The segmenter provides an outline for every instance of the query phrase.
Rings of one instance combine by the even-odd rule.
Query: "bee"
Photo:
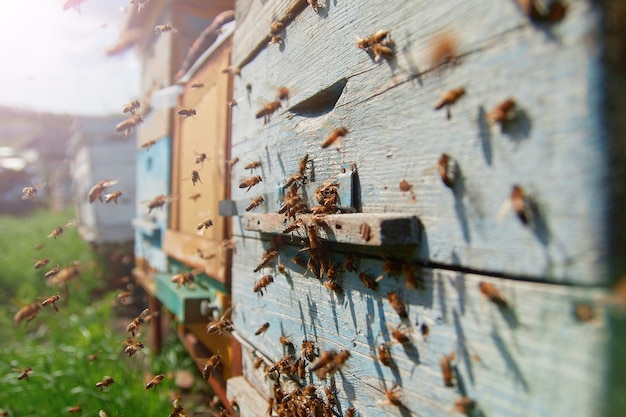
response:
[[[238,101],[235,99],[234,99],[227,101],[227,103],[228,107],[232,109],[234,107],[238,106]]]
[[[528,224],[532,219],[532,213],[530,209],[529,201],[525,194],[524,190],[518,185],[514,185],[511,192],[510,197],[511,205],[513,209],[517,216],[524,225]]]
[[[49,262],[49,258],[45,258],[38,260],[34,265],[34,267],[35,269],[39,269],[48,264]]]
[[[374,55],[374,61],[379,62],[381,58],[386,59],[384,60],[389,60],[393,57],[394,53],[393,49],[391,47],[392,43],[388,42],[384,44],[382,43],[377,43],[372,46],[371,50]]]
[[[23,193],[22,200],[26,200],[28,199],[36,201],[37,197],[38,190],[43,189],[41,188],[45,187],[46,183],[42,183],[37,185],[25,187],[22,190]]]
[[[163,24],[165,25],[156,25],[154,29],[156,33],[161,34],[165,33],[170,32],[176,33],[177,31],[174,27],[168,24]]]
[[[216,254],[214,253],[207,254],[202,251],[201,249],[197,248],[196,252],[197,256],[201,258],[201,259],[208,260],[215,258]]]
[[[334,292],[339,293],[343,292],[343,288],[342,287],[337,281],[330,279],[326,281],[323,284],[326,288]]]
[[[246,192],[248,191],[254,186],[262,182],[262,177],[257,175],[252,177],[246,178],[239,184],[239,188],[247,188]]]
[[[391,354],[390,348],[388,343],[381,343],[377,348],[378,356],[378,360],[384,365],[388,367],[392,367],[395,365],[392,357]]]
[[[273,283],[273,279],[272,275],[265,275],[256,282],[254,286],[254,293],[259,292],[262,297],[263,295],[263,290],[271,283]]]
[[[310,155],[306,154],[299,160],[299,164],[298,171],[303,177],[305,175],[306,169],[308,164],[313,162],[310,158],[309,160],[309,156]]]
[[[390,292],[387,294],[387,298],[392,307],[400,317],[404,319],[408,318],[408,316],[405,305],[399,296],[396,292]]]
[[[206,362],[203,368],[202,374],[204,379],[207,381],[214,375],[214,372],[221,363],[221,357],[218,352],[218,354],[212,355]]]
[[[177,285],[177,289],[189,283],[191,283],[195,281],[195,276],[194,272],[183,272],[185,273],[180,273],[175,275],[171,277],[171,282],[176,283]]]
[[[109,376],[105,376],[102,381],[96,383],[95,386],[101,391],[105,388],[113,384],[114,382],[113,378]]]
[[[356,411],[355,407],[352,406],[347,409],[346,408],[345,417],[356,417]]]
[[[196,226],[198,233],[198,235],[204,235],[205,231],[211,227],[213,226],[213,221],[210,219],[206,219],[200,223]]]
[[[130,113],[135,116],[136,110],[140,108],[141,104],[139,100],[132,100],[131,102],[123,106],[123,110],[122,108],[123,113]]]
[[[450,33],[443,33],[436,36],[431,42],[430,55],[430,61],[431,69],[448,63],[452,63],[456,61],[458,53],[457,52],[457,42],[455,37]]]
[[[237,157],[235,157],[228,161],[228,165],[229,169],[232,169],[233,166],[239,162],[239,158]]]
[[[256,358],[255,356],[255,360],[253,365],[255,369],[259,369],[259,368],[264,361],[263,360],[261,357],[257,356]]]
[[[508,304],[505,298],[501,294],[495,285],[485,282],[481,281],[478,285],[480,292],[490,300],[498,306],[502,308],[507,308]]]
[[[465,396],[462,396],[456,400],[454,404],[456,412],[457,411],[468,415],[472,412],[476,405],[476,401],[469,398]]]
[[[381,404],[393,405],[399,407],[404,407],[403,403],[401,401],[399,396],[396,392],[396,389],[400,387],[396,383],[391,389],[385,390],[386,402],[385,402]]]
[[[413,200],[416,200],[416,195],[413,189],[413,185],[406,181],[407,180],[402,180],[399,184],[400,191],[403,192],[410,192]]]
[[[159,374],[157,375],[156,375],[147,383],[145,387],[147,390],[155,387],[165,379],[165,375],[163,374]]]
[[[247,206],[245,210],[247,211],[251,211],[258,207],[264,202],[264,198],[261,196],[254,198],[251,199],[251,203]]]
[[[361,49],[367,50],[374,46],[374,45],[379,44],[389,35],[390,31],[379,30],[375,33],[367,38],[361,39],[357,37],[357,47]]]
[[[438,170],[443,183],[449,188],[453,188],[458,175],[458,166],[456,161],[451,156],[445,153],[440,156],[438,163]]]
[[[192,185],[195,186],[197,182],[202,183],[199,173],[197,170],[192,170],[191,178],[192,182]]]
[[[26,320],[27,323],[34,319],[38,314],[42,307],[38,302],[33,302],[23,307],[15,314],[14,319],[14,323],[18,326],[21,321]]]
[[[308,3],[314,12],[318,12],[319,7],[320,8],[324,8],[324,5],[319,3],[318,0],[307,0]]]
[[[266,332],[270,325],[267,321],[266,323],[262,324],[255,332],[255,335],[260,335]]]
[[[281,100],[276,100],[269,103],[265,104],[262,108],[258,110],[255,116],[258,119],[263,118],[265,124],[269,122],[271,117],[278,109],[282,107]]]
[[[58,227],[52,230],[52,231],[47,237],[55,239],[58,237],[62,236],[64,232],[64,228],[62,227]]]
[[[561,1],[555,1],[549,2],[534,0],[518,0],[519,3],[524,13],[532,20],[538,22],[556,22],[561,20],[565,15],[568,6]]]
[[[107,188],[108,188],[118,183],[118,180],[101,180],[96,184],[92,187],[88,193],[88,200],[91,204],[97,199],[103,202],[103,196]]]
[[[42,307],[50,306],[53,309],[58,313],[59,312],[58,308],[56,304],[57,301],[60,300],[60,296],[58,293],[52,296],[44,298],[41,302]]]
[[[371,228],[367,223],[362,223],[360,226],[360,231],[362,239],[366,242],[370,241],[372,237],[372,233]]]
[[[51,278],[60,272],[61,272],[61,267],[58,265],[56,266],[47,272],[45,273],[43,277],[47,279],[47,278]]]
[[[205,86],[204,85],[204,84],[200,82],[197,82],[190,85],[191,90],[192,89],[199,89]]]
[[[76,406],[72,406],[66,407],[66,411],[69,413],[76,414],[81,412],[82,410],[82,408],[78,405],[74,405]]]
[[[149,308],[147,308],[143,310],[141,314],[132,320],[128,325],[126,329],[127,332],[131,332],[132,336],[134,337],[136,333],[137,332],[138,332],[145,321],[145,319],[149,314]]]
[[[117,206],[119,197],[122,196],[121,190],[120,192],[119,190],[109,194],[105,195],[105,202],[108,203],[112,202],[113,201]]]
[[[449,387],[454,387],[453,379],[452,362],[455,356],[453,351],[450,355],[444,355],[440,360],[439,364],[441,369],[444,386]]]
[[[153,209],[162,207],[167,203],[173,200],[176,197],[168,196],[162,194],[155,197],[151,200],[147,202],[148,212],[149,215]]]
[[[89,362],[93,362],[98,358],[99,354],[99,352],[95,352],[97,353],[90,354],[88,357]]]
[[[282,36],[278,35],[272,35],[270,39],[269,44],[282,44],[283,40]]]
[[[259,264],[254,268],[253,272],[257,272],[271,263],[278,254],[278,252],[274,250],[270,250],[264,254]]]
[[[277,99],[281,101],[288,101],[289,99],[290,92],[289,88],[285,86],[282,86],[277,89]]]
[[[306,268],[307,267],[307,263],[305,259],[301,254],[297,254],[290,259],[292,263],[302,268]]]
[[[151,139],[153,140],[149,140],[142,144],[141,147],[143,149],[149,150],[156,142],[157,140],[155,139]]]
[[[361,272],[358,277],[361,282],[369,289],[376,291],[377,289],[378,283],[376,279],[370,274],[363,272]]]
[[[345,271],[350,272],[356,272],[357,270],[357,266],[356,268],[355,264],[357,260],[356,254],[352,253],[349,253],[346,257],[344,263],[344,267]]]
[[[55,274],[50,276],[50,283],[54,285],[63,284],[70,280],[79,277],[80,271],[77,265],[72,265],[62,269]]]
[[[392,337],[398,342],[404,345],[406,344],[410,344],[411,340],[407,332],[398,327],[399,328],[392,329],[391,332]]]
[[[514,110],[516,102],[513,98],[509,98],[497,105],[492,111],[487,114],[487,119],[493,122],[502,123],[506,122],[507,120],[511,120],[514,116]]]
[[[124,137],[128,137],[133,128],[134,128],[143,122],[143,117],[138,114],[133,114],[127,119],[119,123],[115,128],[115,132],[124,132]]]
[[[207,333],[211,334],[217,332],[221,337],[223,334],[223,332],[228,332],[230,333],[233,329],[233,322],[229,319],[226,318],[231,311],[231,308],[228,308],[220,318],[219,320],[211,322],[207,326]]]
[[[168,416],[169,417],[184,417],[187,415],[186,414],[183,407],[179,404],[179,398],[175,399],[173,403],[173,407],[174,407],[172,411]]]
[[[349,132],[347,128],[343,126],[337,128],[335,128],[326,139],[322,142],[321,146],[322,150],[328,147],[339,140],[343,139],[344,136]]]
[[[306,229],[309,242],[309,246],[311,250],[317,250],[322,248],[322,243],[317,234],[317,229],[315,225],[307,225]]]
[[[464,95],[466,91],[464,87],[461,87],[448,91],[442,94],[439,101],[434,105],[434,110],[439,110],[444,107],[446,107],[446,111],[447,119],[450,120],[451,118],[451,114],[450,107]]]
[[[195,163],[197,164],[201,164],[202,165],[207,158],[207,154],[205,153],[199,153],[194,151],[196,155]]]
[[[124,353],[128,354],[129,357],[131,357],[140,350],[144,347],[143,343],[139,341],[140,342],[135,342],[131,339],[130,338],[125,342],[126,346],[124,350]]]
[[[270,25],[270,33],[274,35],[278,34],[284,30],[284,23],[277,21],[276,22],[272,22]]]
[[[351,355],[348,350],[342,350],[335,355],[330,363],[325,367],[319,369],[317,375],[320,379],[324,379],[328,375],[332,375],[341,368],[350,357]]]
[[[302,174],[299,172],[288,178],[285,185],[288,187],[295,183],[300,182],[303,184],[305,183],[307,178]]]
[[[27,367],[23,369],[21,369],[13,368],[13,371],[21,373],[18,376],[18,380],[26,379],[28,382],[29,378],[29,374],[32,373],[32,369],[31,367]]]
[[[183,119],[185,119],[192,116],[196,116],[197,114],[196,109],[190,108],[182,108],[178,111],[178,115],[183,117]]]
[[[104,410],[100,410],[98,413],[98,416],[101,417],[108,417],[108,415]]]
[[[231,66],[222,70],[222,73],[226,73],[232,75],[240,75],[240,68]]]
[[[244,166],[244,169],[249,169],[251,172],[255,169],[261,167],[262,164],[261,161],[256,161],[249,163]]]
[[[194,201],[194,202],[198,200],[197,199],[201,197],[201,193],[197,193],[190,195],[189,198],[190,199]]]

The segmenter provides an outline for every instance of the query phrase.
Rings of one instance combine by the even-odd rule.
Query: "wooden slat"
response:
[[[581,416],[598,415],[600,404],[598,400],[604,389],[603,376],[609,364],[601,358],[609,339],[601,303],[604,294],[600,290],[511,280],[425,267],[416,270],[423,289],[417,290],[406,288],[403,277],[390,277],[383,273],[384,261],[365,257],[358,262],[358,271],[383,276],[376,291],[365,288],[354,273],[344,272],[340,279],[343,293],[333,293],[299,267],[289,261],[299,247],[283,247],[280,252],[281,262],[289,269],[287,278],[268,268],[258,274],[274,273],[274,280],[262,298],[252,289],[258,277],[251,271],[265,250],[259,240],[236,238],[236,257],[233,272],[233,317],[237,332],[260,352],[274,360],[280,359],[286,352],[278,340],[282,334],[291,337],[298,353],[303,338],[313,339],[321,349],[349,349],[352,355],[345,368],[335,379],[339,390],[342,410],[353,404],[362,416],[407,415],[445,416],[452,410],[454,401],[463,394],[475,400],[485,416]],[[390,330],[401,324],[405,325],[414,343],[410,346],[391,343],[391,353],[397,367],[389,369],[375,359],[377,345],[391,340]],[[452,389],[443,385],[439,359],[451,352],[455,353],[456,384]],[[494,284],[506,300],[510,308],[502,308],[489,301],[478,289],[480,281]],[[379,404],[384,400],[383,387],[390,388],[397,383],[406,411]],[[407,307],[408,319],[402,321],[386,299],[389,291],[397,292]],[[591,306],[595,317],[589,322],[579,321],[574,313],[578,304]],[[266,321],[271,324],[262,336],[254,336],[255,330]],[[424,322],[430,329],[427,340],[419,331]],[[340,263],[344,257],[336,252],[332,259]]]
[[[213,241],[205,239],[201,236],[178,232],[171,230],[167,230],[163,242],[163,251],[169,256],[182,262],[192,268],[199,269],[211,277],[221,282],[225,282],[225,272],[223,262],[223,253],[225,250],[220,242]],[[211,259],[204,259],[200,256],[198,250],[206,257],[211,257]]]
[[[133,268],[132,275],[138,285],[143,288],[146,293],[151,297],[155,295],[155,273],[146,269],[142,268]],[[137,262],[141,264],[141,261]]]
[[[242,417],[260,415],[267,409],[267,403],[254,388],[243,376],[231,378],[227,381],[227,395],[230,402],[237,404],[239,412]]]
[[[273,195],[276,186],[297,171],[298,161],[306,152],[312,158],[317,181],[331,180],[345,160],[356,163],[363,213],[407,213],[418,217],[424,228],[424,239],[414,259],[489,273],[568,283],[596,284],[606,281],[606,226],[607,206],[605,150],[601,109],[591,106],[602,98],[593,83],[602,73],[595,46],[583,40],[599,24],[593,8],[584,1],[571,3],[564,21],[550,28],[548,35],[530,24],[512,1],[485,4],[444,2],[415,11],[415,3],[391,3],[365,9],[386,18],[375,25],[342,3],[330,8],[327,17],[305,27],[305,15],[286,30],[291,47],[264,51],[235,80],[235,96],[241,104],[233,111],[233,155],[247,162],[261,159],[263,181],[247,194],[238,188],[238,180],[249,175],[239,163],[233,171],[232,199],[236,201],[259,195]],[[348,82],[334,109],[314,115],[278,111],[266,126],[253,116],[261,106],[256,100],[273,100],[276,87],[287,84],[292,90],[291,107],[343,77]],[[422,56],[427,57],[428,39],[441,28],[453,27],[461,36],[460,52],[467,52],[457,64],[433,70],[419,63]],[[382,63],[373,67],[369,57],[354,46],[354,34],[369,34],[380,28],[391,28],[399,53],[397,65]],[[538,212],[532,225],[524,225],[511,210],[504,211],[513,186],[519,184],[534,201]],[[487,123],[484,115],[509,96],[519,103],[518,120],[505,130]],[[436,165],[443,152],[457,160],[461,175],[453,190],[443,185]],[[432,109],[442,93],[463,85],[468,92],[452,109],[452,120]],[[343,124],[350,130],[338,152],[333,148],[321,150],[320,145],[333,129]],[[421,77],[407,71],[411,59],[419,64]],[[399,191],[402,179],[413,185],[412,192]],[[254,238],[253,234],[240,229],[235,221],[235,234]],[[331,49],[328,39],[346,42]],[[311,34],[330,33],[334,36],[320,36],[312,43]],[[252,85],[252,93],[248,97],[245,86]]]

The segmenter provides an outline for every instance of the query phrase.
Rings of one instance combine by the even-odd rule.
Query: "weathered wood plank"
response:
[[[408,289],[402,277],[392,277],[383,272],[384,261],[363,257],[358,263],[358,271],[383,276],[376,291],[366,288],[355,273],[344,272],[339,280],[343,293],[334,293],[290,261],[299,248],[285,246],[280,249],[280,260],[286,267],[289,274],[285,277],[267,268],[258,274],[274,273],[274,280],[262,298],[252,291],[253,286],[260,276],[251,272],[265,250],[259,240],[236,238],[236,253],[240,254],[233,265],[233,317],[238,334],[253,345],[255,349],[274,360],[281,358],[287,352],[277,339],[283,335],[291,337],[298,355],[303,338],[314,340],[321,349],[349,349],[352,355],[344,369],[335,379],[339,390],[342,410],[353,404],[362,416],[403,415],[445,416],[449,414],[455,401],[463,394],[475,400],[485,416],[580,416],[597,415],[607,363],[598,357],[606,349],[609,338],[600,301],[603,296],[601,290],[511,280],[425,267],[416,269],[422,290]],[[390,349],[396,368],[387,368],[375,359],[377,345],[392,340],[390,331],[402,325],[408,331],[413,343],[407,346],[391,342]],[[452,389],[443,385],[439,359],[455,351],[454,373],[457,377]],[[510,307],[499,307],[487,299],[478,289],[480,281],[495,284]],[[401,387],[399,393],[406,410],[380,404],[384,399],[383,387],[390,388],[396,383]],[[402,320],[385,299],[389,291],[396,291],[406,305],[409,317]],[[580,321],[574,313],[578,304],[591,306],[595,317],[589,322]],[[268,330],[259,337],[253,333],[263,322],[270,322]],[[422,323],[430,327],[427,338],[420,333]],[[345,259],[339,252],[334,252],[333,260],[340,263]]]
[[[497,41],[489,36],[462,37],[472,45],[457,65],[426,71],[419,78],[401,70],[403,57],[399,55],[397,71],[383,63],[366,72],[354,75],[367,67],[369,58],[350,41],[348,49],[359,56],[361,64],[352,64],[346,49],[326,47],[326,54],[314,55],[317,45],[294,34],[288,38],[308,54],[288,56],[296,64],[286,65],[289,48],[282,55],[263,52],[235,82],[235,97],[246,94],[245,84],[253,84],[250,101],[243,99],[233,113],[233,154],[245,161],[262,160],[262,183],[254,187],[254,195],[275,195],[275,187],[297,171],[299,158],[309,152],[318,182],[333,179],[342,163],[356,163],[363,212],[409,213],[418,217],[424,226],[422,244],[414,259],[498,274],[506,274],[558,282],[597,283],[606,281],[606,217],[607,211],[605,147],[600,107],[589,107],[600,99],[600,91],[594,87],[602,73],[599,57],[593,44],[585,41],[598,26],[598,11],[586,2],[572,2],[564,21],[544,32],[526,22],[513,2],[492,7],[472,5],[469,16],[476,21],[469,27],[491,27],[488,19],[509,21],[518,16],[513,25],[501,30]],[[255,97],[273,99],[275,88],[286,83],[294,92],[291,103],[297,103],[344,76],[348,80],[336,105],[319,114],[278,113],[265,125],[253,116],[260,106],[254,103]],[[526,226],[510,211],[502,211],[514,185],[520,185],[533,200],[536,210],[535,222]],[[516,121],[503,130],[486,122],[485,114],[509,96],[519,103]],[[453,190],[443,185],[436,166],[443,152],[457,160],[461,175]],[[441,93],[463,85],[468,93],[452,108],[452,120],[432,110]],[[319,144],[340,124],[350,129],[338,152],[331,148],[322,151]],[[376,29],[360,30],[357,24],[326,28],[334,40],[347,37],[347,32],[370,33]],[[252,197],[237,188],[239,178],[249,175],[240,164],[234,168],[233,200]],[[429,21],[430,30],[419,35],[424,40],[444,25]],[[397,35],[397,50],[414,45]],[[255,236],[242,230],[235,220],[233,233],[250,237]],[[411,192],[400,192],[401,179],[413,185]],[[345,6],[333,7],[324,22],[333,26],[331,15]],[[465,6],[459,7],[451,16],[460,19]],[[391,3],[376,10],[381,14],[397,4]],[[323,77],[341,67],[341,74]],[[394,12],[390,15],[399,22],[406,22]],[[425,14],[443,10],[428,7]],[[318,78],[307,71],[322,73]],[[302,18],[293,25],[304,24]]]
[[[263,411],[267,409],[267,403],[247,380],[242,376],[231,378],[227,381],[227,396],[229,401],[238,405],[239,412],[242,417],[262,415]]]
[[[192,268],[201,270],[208,275],[221,282],[226,282],[227,271],[225,271],[224,256],[225,250],[221,243],[206,239],[201,236],[178,232],[171,230],[167,230],[163,242],[163,251],[171,257],[187,265]]]

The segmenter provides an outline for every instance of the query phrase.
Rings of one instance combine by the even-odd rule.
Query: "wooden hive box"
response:
[[[261,415],[276,392],[274,383],[262,370],[291,354],[299,359],[302,341],[314,341],[320,352],[349,350],[351,355],[340,371],[322,381],[314,372],[281,380],[284,391],[313,384],[324,399],[323,387],[336,386],[338,400],[332,411],[342,415],[353,406],[361,416],[405,415],[564,416],[622,415],[625,406],[618,393],[626,380],[615,369],[623,369],[619,314],[609,305],[608,287],[626,273],[624,220],[624,123],[618,115],[624,110],[624,63],[618,52],[626,39],[619,23],[626,13],[620,2],[546,2],[553,7],[529,9],[535,2],[459,0],[437,1],[328,1],[315,11],[305,0],[241,1],[236,2],[237,27],[232,51],[233,97],[238,101],[232,115],[232,155],[241,161],[233,169],[230,201],[222,203],[222,214],[233,216],[234,249],[232,272],[233,322],[242,347],[243,376],[228,381],[228,398],[237,402],[243,415]],[[310,207],[317,206],[321,185],[336,187],[338,213],[324,217],[276,215],[291,189],[285,184],[299,171],[307,180],[295,178],[297,196]],[[360,49],[354,37],[365,38],[382,30],[391,32],[373,47]],[[450,106],[439,103],[444,93],[463,87],[465,93]],[[325,149],[320,145],[342,125],[348,132]],[[515,108],[499,123],[497,111],[511,97]],[[391,367],[378,358],[381,345],[391,352]],[[315,272],[319,265],[308,264],[310,257],[323,258],[327,271]],[[266,274],[274,278],[261,293],[253,291]],[[248,213],[251,198],[262,196],[265,202]],[[285,85],[290,91],[288,99],[278,99],[277,90]],[[408,335],[409,343],[397,342],[398,329]],[[271,102],[281,104],[275,111],[262,111]],[[265,322],[270,324],[265,333],[254,334]],[[289,337],[292,346],[279,343],[280,336]],[[254,171],[243,167],[257,161]],[[299,166],[305,154],[311,162]],[[462,409],[471,399],[473,410]],[[262,181],[246,180],[258,174]]]

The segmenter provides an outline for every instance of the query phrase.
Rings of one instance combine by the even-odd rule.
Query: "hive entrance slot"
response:
[[[316,117],[328,113],[333,110],[337,102],[343,93],[348,80],[347,78],[342,78],[331,85],[319,91],[313,95],[289,109],[291,112],[301,116],[310,117]]]

